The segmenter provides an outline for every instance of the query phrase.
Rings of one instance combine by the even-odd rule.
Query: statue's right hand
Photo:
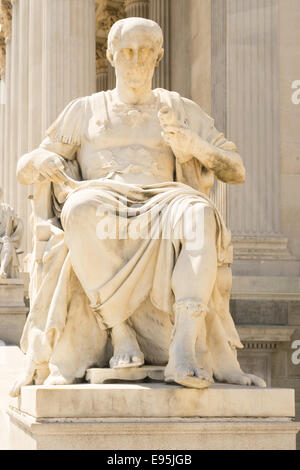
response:
[[[63,158],[56,154],[51,154],[43,157],[38,159],[33,163],[35,169],[39,175],[39,180],[42,181],[45,179],[55,183],[60,183],[64,182],[65,178],[63,173],[65,168],[64,165]]]
[[[29,185],[43,182],[44,181],[50,181],[56,183],[64,182],[65,178],[63,171],[64,171],[64,159],[57,154],[44,149],[39,148],[31,152],[22,156],[19,160],[17,166],[17,173],[18,179],[21,184]]]

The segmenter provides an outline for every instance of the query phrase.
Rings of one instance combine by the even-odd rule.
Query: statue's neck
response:
[[[127,86],[117,81],[115,92],[117,97],[120,102],[131,105],[146,104],[151,103],[154,99],[152,90],[151,83],[147,85],[142,88],[134,89]]]

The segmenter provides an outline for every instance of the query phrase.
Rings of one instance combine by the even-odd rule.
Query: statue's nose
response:
[[[138,50],[136,50],[134,51],[133,60],[133,65],[136,66],[138,65],[139,59]]]

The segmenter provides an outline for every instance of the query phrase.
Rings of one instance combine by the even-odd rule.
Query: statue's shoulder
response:
[[[210,116],[202,109],[200,105],[190,99],[182,97],[181,97],[185,110],[190,120],[197,121],[201,121],[206,124],[209,125],[214,125],[214,119]]]
[[[211,128],[214,124],[214,119],[207,114],[201,107],[200,105],[190,99],[186,98],[182,96],[177,92],[171,91],[164,89],[158,88],[153,91],[158,96],[159,96],[162,103],[166,104],[174,110],[181,118],[180,120],[187,120],[192,128],[198,129]]]
[[[105,102],[107,100],[111,100],[112,98],[112,90],[105,90],[107,91],[102,91],[94,93],[87,97],[86,98],[90,105],[93,105],[93,103],[97,103],[97,104]]]

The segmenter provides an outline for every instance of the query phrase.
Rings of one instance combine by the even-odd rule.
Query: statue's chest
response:
[[[110,110],[109,114],[105,114],[91,117],[88,127],[87,138],[89,144],[98,149],[101,148],[129,146],[132,145],[141,145],[149,147],[159,147],[165,145],[161,135],[161,127],[157,116],[158,110],[156,105],[142,106],[115,105]]]

